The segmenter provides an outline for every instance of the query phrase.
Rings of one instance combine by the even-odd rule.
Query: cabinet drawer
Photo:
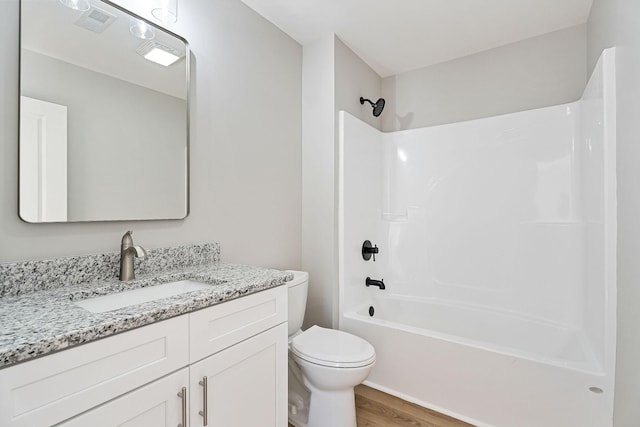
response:
[[[0,426],[42,426],[56,424],[137,387],[141,386],[188,364],[188,317],[185,315],[73,348],[38,359],[0,370]]]
[[[197,361],[279,324],[287,321],[287,286],[281,286],[253,294],[189,314],[190,330],[190,362]]]

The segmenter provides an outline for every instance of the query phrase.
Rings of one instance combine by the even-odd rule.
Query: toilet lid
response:
[[[363,339],[348,333],[341,331],[314,326],[294,338],[291,343],[291,349],[295,355],[312,363],[332,367],[358,367],[370,364],[375,361],[375,351],[372,345]]]

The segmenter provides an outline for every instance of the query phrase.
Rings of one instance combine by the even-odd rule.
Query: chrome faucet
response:
[[[134,245],[132,237],[132,231],[128,231],[122,236],[120,263],[120,272],[119,279],[122,281],[127,281],[135,279],[134,266],[134,257],[146,258],[147,254],[146,250],[140,246]]]

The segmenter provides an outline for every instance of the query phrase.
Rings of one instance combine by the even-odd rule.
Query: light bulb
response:
[[[131,34],[138,38],[145,40],[149,40],[155,38],[155,33],[152,27],[145,22],[139,19],[134,18],[130,18],[130,30]]]
[[[151,14],[158,20],[165,23],[175,23],[177,20],[177,0],[153,0]]]

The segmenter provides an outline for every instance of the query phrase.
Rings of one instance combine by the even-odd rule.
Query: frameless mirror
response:
[[[109,2],[97,0],[21,0],[19,215],[25,221],[33,223],[123,220],[180,219],[188,214],[188,100],[189,48],[185,40]]]

